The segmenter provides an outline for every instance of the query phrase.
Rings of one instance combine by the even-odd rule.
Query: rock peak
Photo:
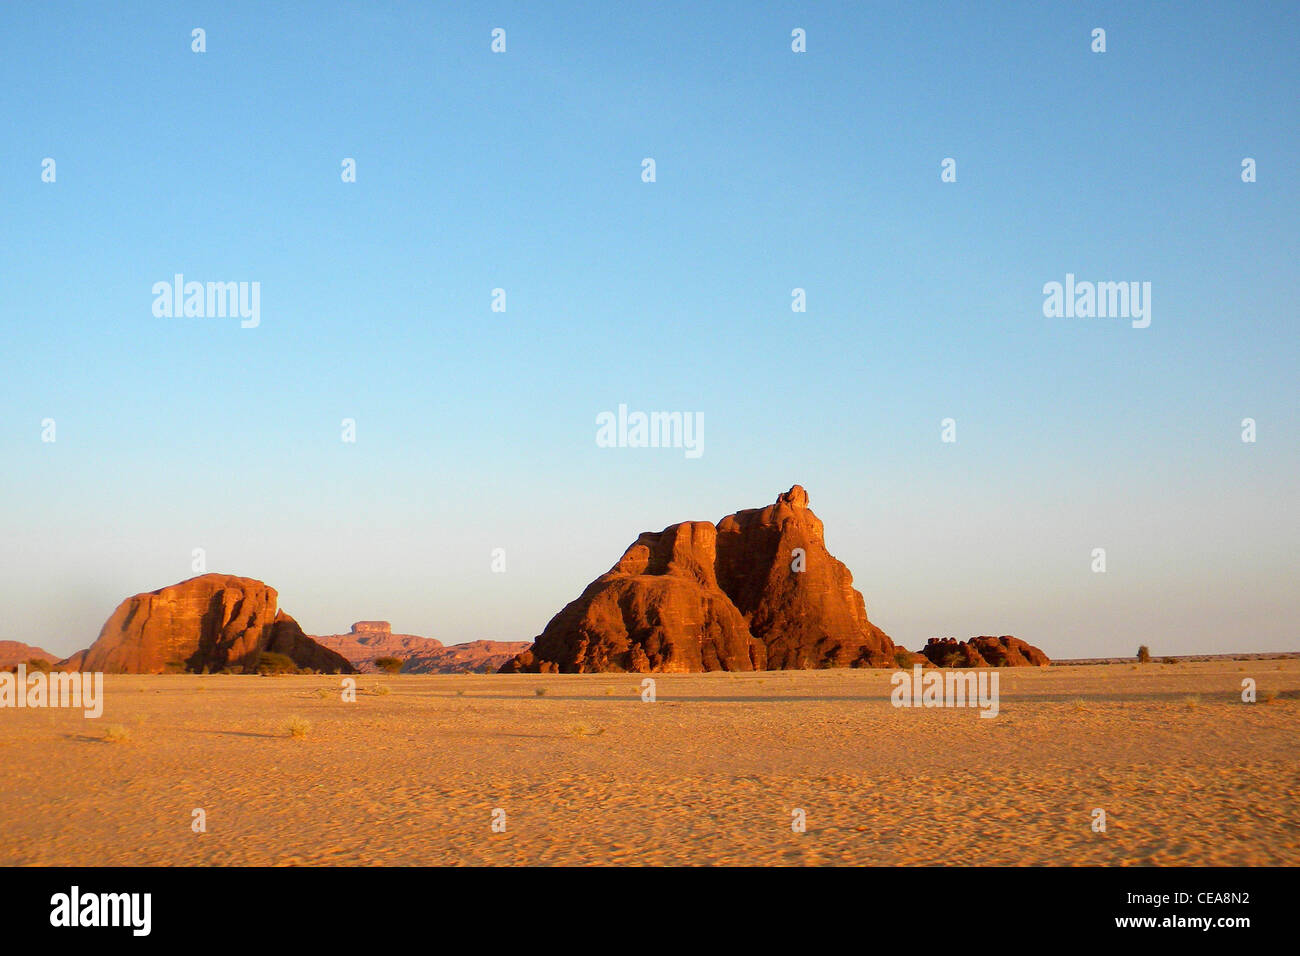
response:
[[[791,487],[789,491],[778,496],[777,500],[777,504],[787,504],[794,508],[804,509],[808,507],[809,501],[809,497],[805,489],[800,484],[796,484]]]
[[[356,634],[391,634],[391,624],[386,621],[360,621],[354,623],[351,627],[351,633]]]

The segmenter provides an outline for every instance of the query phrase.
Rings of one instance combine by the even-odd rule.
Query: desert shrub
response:
[[[371,695],[378,696],[388,695],[390,692],[390,688],[382,684],[369,687],[366,692]]]
[[[129,741],[129,732],[127,728],[121,725],[114,724],[105,727],[104,736],[105,741],[111,743],[124,743]]]
[[[295,738],[300,738],[305,736],[311,731],[311,725],[309,721],[300,716],[295,715],[288,718],[283,725],[284,732],[289,736]]]
[[[283,654],[272,652],[262,652],[259,656],[256,668],[257,673],[263,676],[271,676],[283,674],[293,674],[297,672],[297,666],[291,658]]]
[[[900,668],[907,669],[911,668],[912,664],[912,656],[910,652],[900,648],[895,650],[894,655],[895,664]]]
[[[540,697],[545,696],[547,692],[547,688],[541,686],[534,688],[534,695]]]
[[[51,664],[46,660],[38,658],[29,658],[26,662],[28,672],[37,671],[48,673],[51,669]]]
[[[404,661],[400,658],[389,656],[374,659],[373,664],[379,669],[390,674],[397,674],[401,669]]]
[[[1136,657],[1139,663],[1149,663],[1151,659],[1150,651],[1147,645],[1141,645],[1138,649]]]
[[[585,722],[580,722],[570,726],[569,731],[571,735],[576,737],[597,736],[605,732],[605,728],[595,728]]]
[[[1166,657],[1163,659],[1163,663],[1168,664],[1178,664],[1179,662],[1177,658],[1171,657]]]

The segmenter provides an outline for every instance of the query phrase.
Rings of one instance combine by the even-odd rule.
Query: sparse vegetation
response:
[[[388,686],[381,684],[376,684],[367,688],[365,692],[372,696],[382,696],[387,695],[391,692]]]
[[[284,674],[297,674],[297,667],[293,660],[286,655],[273,652],[261,652],[256,667],[257,673],[262,676],[276,676]]]
[[[1274,690],[1260,692],[1258,696],[1258,700],[1263,703],[1271,703],[1278,699],[1278,691]]]
[[[37,671],[48,673],[51,669],[51,664],[46,660],[39,658],[29,658],[26,662],[28,672]]]
[[[900,648],[895,650],[894,655],[895,664],[900,668],[907,669],[911,668],[912,664],[912,656],[910,652]]]
[[[125,743],[129,741],[130,737],[129,731],[125,726],[117,724],[113,724],[105,727],[104,734],[104,740],[109,743]]]
[[[1190,695],[1185,697],[1183,703],[1189,708],[1196,708],[1201,702],[1201,698],[1196,695]]]
[[[404,663],[403,659],[396,657],[386,656],[374,659],[373,664],[380,670],[390,674],[395,674],[399,673]]]
[[[1136,656],[1139,663],[1149,663],[1151,659],[1149,648],[1147,645],[1141,645],[1138,649]]]
[[[1164,664],[1174,665],[1179,663],[1178,659],[1173,657],[1166,657],[1162,659]]]
[[[570,735],[575,737],[598,736],[605,732],[605,728],[595,728],[585,722],[579,722],[569,727]]]
[[[535,687],[534,692],[535,696],[541,697],[545,696],[547,692],[547,688],[543,687]]]
[[[311,731],[311,725],[309,721],[300,716],[295,715],[288,718],[283,725],[283,729],[286,734],[293,738],[300,738],[305,736]]]

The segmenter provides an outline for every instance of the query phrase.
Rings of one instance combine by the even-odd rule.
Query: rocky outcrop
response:
[[[41,648],[16,641],[0,640],[0,670],[10,670],[20,663],[25,663],[32,660],[39,660],[51,664],[57,663],[59,658]]]
[[[1044,652],[1022,640],[1009,635],[1000,637],[984,636],[976,637],[967,642],[961,642],[953,638],[930,638],[921,652],[928,661],[935,666],[965,668],[992,666],[996,667],[1015,666],[1046,666],[1051,662]]]
[[[322,645],[304,633],[296,621],[282,610],[277,613],[266,650],[290,657],[300,669],[318,671],[322,673],[353,673],[355,669],[349,660],[339,653]]]
[[[769,669],[798,669],[831,666],[894,666],[895,645],[887,635],[868,620],[863,595],[854,588],[850,570],[825,549],[823,522],[808,508],[808,493],[797,484],[766,508],[741,511],[718,522],[718,581],[744,616],[754,637],[765,645]],[[795,562],[802,552],[801,571]]]
[[[530,646],[530,642],[504,642],[480,640],[454,645],[445,645],[437,639],[393,633],[387,621],[365,621],[352,624],[349,634],[318,636],[314,640],[344,656],[361,672],[377,672],[376,659],[387,657],[398,658],[404,662],[401,673],[432,674],[495,672],[506,662]]]
[[[717,522],[685,522],[656,533],[644,532],[617,563],[553,618],[531,648],[504,665],[503,672],[691,671],[894,666],[896,647],[888,636],[868,620],[862,595],[853,588],[851,572],[825,548],[822,522],[809,510],[807,492],[797,484],[768,507],[737,512]]]
[[[368,673],[378,670],[373,661],[385,657],[394,657],[405,661],[414,657],[433,655],[442,650],[444,645],[436,639],[406,634],[393,634],[389,622],[384,621],[364,621],[354,623],[348,633],[314,637],[318,643],[342,655],[360,671]]]
[[[428,673],[440,674],[496,672],[506,663],[529,648],[530,642],[525,641],[515,642],[477,640],[465,643],[443,646],[434,651],[416,654],[406,659],[401,673],[423,674]]]
[[[352,667],[341,657],[326,650],[304,635],[293,619],[277,611],[277,591],[255,579],[210,573],[152,592],[138,594],[122,602],[103,627],[93,646],[60,663],[65,669],[125,673],[201,672],[229,669],[253,671],[263,650],[287,654],[300,668],[352,672]]]

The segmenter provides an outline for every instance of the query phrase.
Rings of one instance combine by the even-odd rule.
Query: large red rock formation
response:
[[[658,533],[644,532],[617,563],[553,618],[531,648],[502,667],[505,672],[689,671],[812,668],[839,666],[895,666],[895,645],[887,635],[868,621],[862,596],[853,588],[851,572],[825,548],[822,523],[808,508],[808,494],[797,484],[768,507],[737,512],[717,522],[684,522]]]
[[[262,651],[273,651],[291,656],[299,667],[349,673],[353,671],[347,660],[306,637],[293,619],[277,611],[277,591],[262,582],[247,578],[211,573],[151,592],[139,594],[123,601],[104,625],[95,644],[60,664],[67,669],[119,673],[160,673],[170,671],[218,671],[228,668],[253,671]]]
[[[1008,635],[999,637],[983,636],[973,638],[968,642],[960,642],[953,638],[931,638],[921,652],[928,661],[936,666],[965,668],[989,666],[1046,666],[1051,662],[1044,652],[1020,639]]]

